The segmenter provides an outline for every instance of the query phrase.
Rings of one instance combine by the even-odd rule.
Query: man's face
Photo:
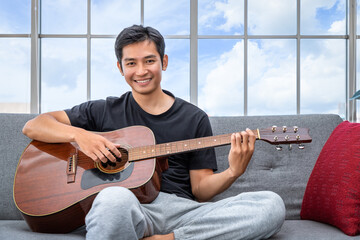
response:
[[[150,94],[157,90],[161,90],[160,84],[163,70],[166,70],[168,57],[165,55],[162,63],[154,42],[146,40],[141,42],[131,44],[124,47],[122,51],[123,55],[121,62],[122,64],[122,70],[118,62],[118,67],[125,79],[132,89],[134,93],[145,94]]]

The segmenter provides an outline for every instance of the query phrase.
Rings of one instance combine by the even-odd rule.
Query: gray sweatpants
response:
[[[160,192],[159,196],[150,204],[140,204],[132,192],[125,188],[119,187],[110,187],[101,191],[95,199],[91,209],[86,218],[87,239],[93,240],[104,239],[123,239],[127,240],[138,239],[155,234],[165,234],[173,232],[177,240],[194,239],[198,240],[205,239],[224,239],[228,240],[243,239],[259,239],[268,238],[280,230],[285,218],[285,209],[283,201],[277,194],[267,191],[242,193],[236,196],[214,202],[201,203],[176,196],[176,195]]]

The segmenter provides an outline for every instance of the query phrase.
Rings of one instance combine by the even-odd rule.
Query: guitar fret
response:
[[[146,146],[141,146],[128,149],[128,157],[130,162],[151,158],[154,158],[162,156],[168,156],[174,154],[215,147],[231,144],[231,134],[226,134],[222,135],[212,136],[187,140],[177,141],[169,143],[158,144],[154,145]],[[283,131],[274,133],[270,127],[270,129],[258,130],[252,130],[255,135],[257,140],[261,139],[271,143],[273,143],[274,134],[278,135],[287,135],[291,133],[283,133]],[[296,133],[296,137],[299,135],[299,139],[292,136],[289,138],[281,141],[279,139],[278,143],[294,143],[311,142],[311,137],[307,135],[308,129],[298,129]],[[301,136],[300,140],[300,135],[302,131],[306,131],[305,136]]]
[[[166,153],[166,154],[170,154],[171,152],[171,147],[169,143],[167,143],[165,147]]]
[[[196,150],[203,149],[225,145],[230,144],[231,142],[231,134],[226,134],[224,135],[212,136],[194,139],[189,140],[175,141],[177,142],[159,144],[151,146],[145,146],[139,147],[132,149],[131,154],[133,161],[162,156],[167,156],[173,154],[191,151]]]
[[[178,152],[177,145],[175,144],[171,144],[171,152],[173,153],[177,153]]]

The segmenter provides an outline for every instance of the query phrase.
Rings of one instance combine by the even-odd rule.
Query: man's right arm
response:
[[[72,126],[68,117],[65,111],[57,111],[53,112],[45,113],[39,115],[35,118],[28,121],[25,125],[22,131],[27,136],[32,139],[50,143],[68,142],[75,141],[74,136],[78,130],[77,128]]]
[[[71,123],[65,111],[56,111],[54,112],[44,113],[31,120],[26,123],[23,129],[23,133],[30,138],[36,140],[50,143],[71,142],[76,142],[84,153],[98,163],[98,161],[106,162],[108,158],[112,161],[116,161],[115,157],[110,153],[113,152],[116,156],[120,157],[121,155],[118,149],[119,145],[115,144],[98,134],[93,133],[77,127],[71,126]]]

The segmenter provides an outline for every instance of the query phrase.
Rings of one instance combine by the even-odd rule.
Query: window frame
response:
[[[252,39],[296,39],[296,113],[301,115],[300,106],[300,51],[302,39],[345,39],[347,48],[346,57],[346,119],[355,122],[357,119],[357,108],[359,108],[355,100],[348,100],[356,91],[357,86],[356,71],[356,45],[357,41],[360,37],[356,32],[357,22],[357,0],[346,0],[346,35],[301,35],[300,12],[301,9],[300,0],[296,0],[297,8],[297,27],[296,34],[292,35],[248,35],[248,0],[244,0],[244,35],[198,35],[198,0],[190,0],[190,35],[164,35],[165,39],[189,39],[190,43],[190,64],[189,68],[190,82],[190,102],[196,105],[198,104],[198,40],[203,39],[237,39],[244,40],[244,116],[248,115],[248,41]],[[41,39],[46,38],[86,38],[87,46],[87,88],[86,90],[87,100],[91,100],[91,40],[97,38],[116,38],[116,35],[97,35],[91,33],[91,0],[87,0],[87,30],[86,34],[40,34],[40,22],[41,0],[31,0],[31,34],[0,34],[0,38],[4,37],[31,38],[31,60],[30,113],[41,113],[41,60],[40,56],[41,52]],[[140,3],[139,15],[140,13],[141,24],[144,24],[144,0],[138,0]]]

